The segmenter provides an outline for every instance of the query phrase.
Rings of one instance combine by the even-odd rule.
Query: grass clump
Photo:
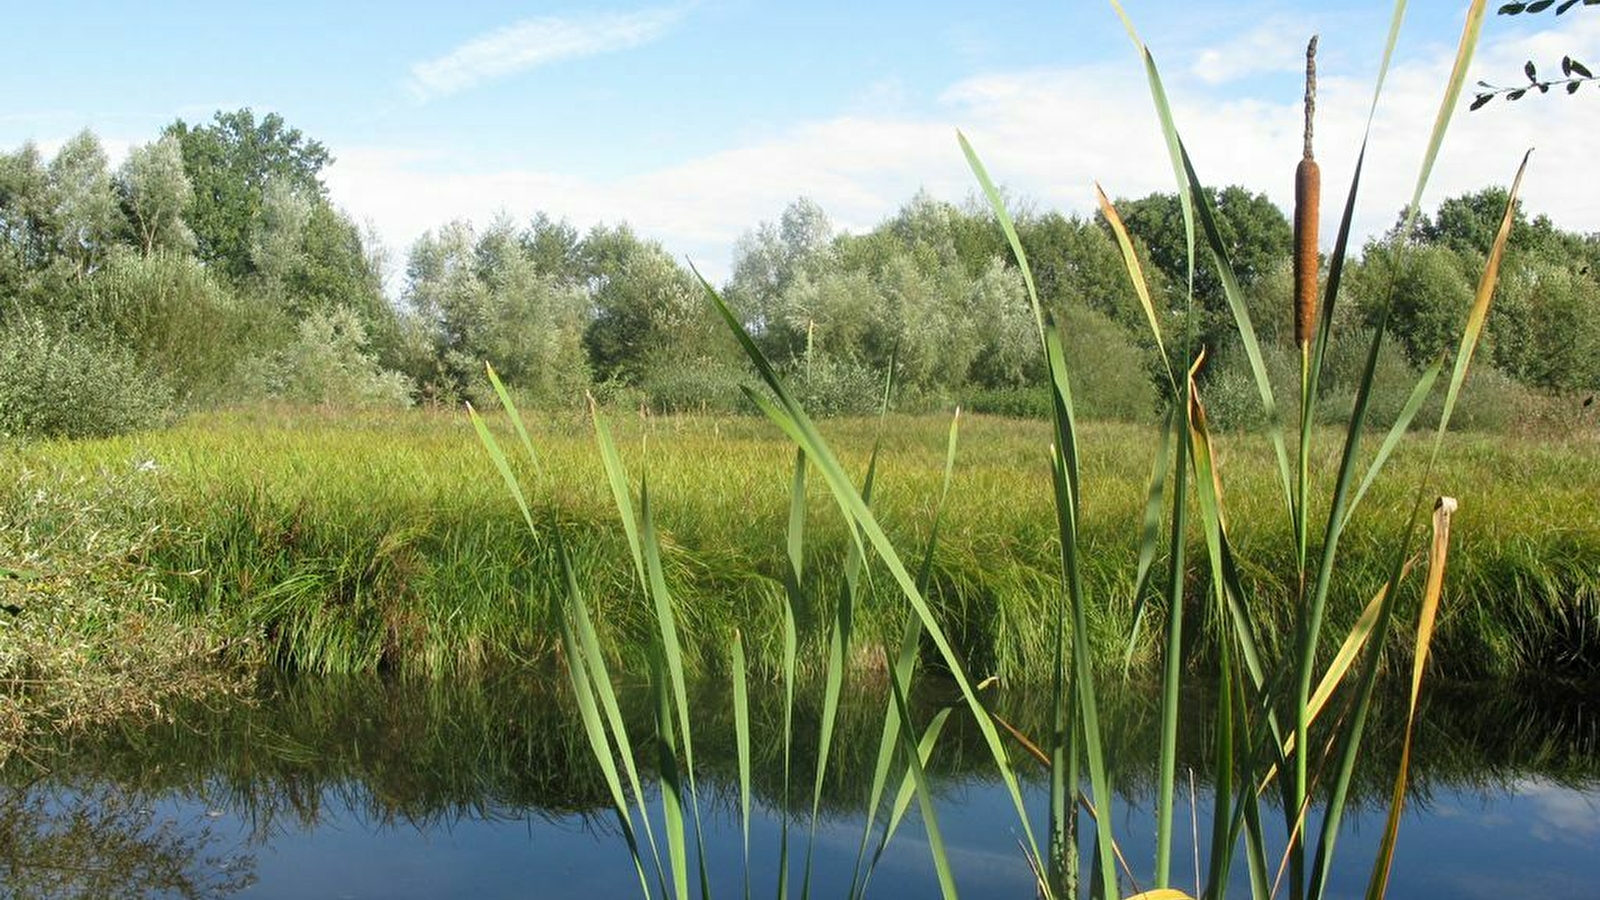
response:
[[[171,599],[163,595],[145,559],[161,532],[149,517],[155,471],[133,468],[87,480],[14,465],[15,457],[0,451],[14,477],[0,488],[0,765],[13,753],[27,756],[42,731],[74,732],[98,723],[161,716],[173,700],[212,695],[235,686],[231,667],[219,667],[220,637],[204,619],[180,618]]]

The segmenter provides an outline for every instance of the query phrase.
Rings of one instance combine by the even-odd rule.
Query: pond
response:
[[[248,702],[174,709],[168,721],[108,728],[9,764],[0,777],[0,897],[483,898],[638,897],[639,883],[570,700],[544,675],[503,674],[455,681],[409,682],[376,678],[268,680]],[[1389,896],[1591,898],[1600,877],[1600,704],[1584,690],[1479,690],[1435,691],[1427,704],[1415,754],[1413,792],[1401,836]],[[750,837],[754,896],[774,896],[781,830],[788,826],[793,896],[810,846],[813,897],[843,897],[856,862],[884,697],[865,688],[848,694],[812,841],[809,750],[796,748],[788,801],[776,742],[756,739],[754,789],[759,812]],[[1026,898],[1034,896],[1014,814],[974,734],[953,717],[928,766],[956,879],[964,898]],[[712,896],[744,896],[731,717],[719,704],[695,706]],[[1109,709],[1108,740],[1121,789],[1113,810],[1124,852],[1138,877],[1152,855],[1148,830],[1154,702],[1128,692]],[[1359,773],[1331,895],[1361,896],[1383,818],[1396,734],[1380,706],[1372,771]],[[873,874],[868,897],[937,897],[939,893],[915,803]],[[756,730],[781,718],[781,696],[774,690],[751,698]],[[1019,695],[998,702],[1024,732],[1044,715]],[[1193,889],[1191,845],[1176,851],[1176,886]],[[1206,833],[1206,772],[1193,778],[1200,833]],[[796,735],[815,734],[818,712],[803,705],[796,711]],[[916,699],[923,715],[949,700],[934,689]],[[1032,809],[1044,807],[1044,785],[1027,784]]]

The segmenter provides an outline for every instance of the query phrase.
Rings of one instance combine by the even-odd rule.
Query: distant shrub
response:
[[[1050,415],[1051,401],[1049,387],[1042,385],[975,389],[966,393],[961,405],[970,412],[1014,418],[1044,419]]]
[[[1205,406],[1210,423],[1217,428],[1229,430],[1250,430],[1266,427],[1267,419],[1256,380],[1247,355],[1241,346],[1230,346],[1209,362],[1200,377],[1199,395]],[[1262,360],[1278,404],[1291,403],[1298,394],[1299,365],[1295,352],[1281,345],[1261,346]],[[1279,409],[1280,419],[1286,421],[1297,414],[1293,407]]]
[[[33,318],[11,319],[0,333],[0,436],[89,437],[114,435],[160,424],[168,417],[173,400],[171,388],[158,376],[146,369],[132,353],[104,338],[71,333]]]
[[[866,365],[817,353],[808,360],[798,360],[791,364],[784,373],[790,387],[806,410],[818,416],[868,415],[877,412],[881,406],[886,375],[869,369]]]
[[[1354,410],[1357,387],[1360,383],[1369,353],[1372,331],[1364,328],[1336,334],[1329,344],[1321,383],[1322,394],[1318,412],[1321,424],[1340,425],[1348,421]],[[1387,428],[1397,419],[1417,382],[1419,374],[1408,361],[1402,345],[1390,337],[1381,346],[1374,370],[1367,419],[1370,428]]]
[[[1079,305],[1068,309],[1061,319],[1063,353],[1071,360],[1073,401],[1079,417],[1093,420],[1146,420],[1157,407],[1157,393],[1149,375],[1151,370],[1147,353],[1138,346],[1130,332],[1099,311]]]
[[[88,278],[81,289],[83,321],[78,328],[108,331],[117,343],[129,349],[141,364],[171,385],[180,403],[193,406],[224,399],[238,361],[248,355],[251,338],[267,330],[283,333],[283,324],[264,321],[265,310],[254,311],[249,304],[216,280],[208,270],[192,257],[159,252],[147,258],[119,250]]]
[[[350,310],[340,307],[312,312],[298,324],[295,340],[284,351],[254,358],[241,368],[239,392],[301,403],[342,406],[406,407],[412,402],[413,383],[403,374],[380,367],[375,356],[366,352],[367,337],[360,317]]]
[[[651,410],[660,413],[705,411],[722,413],[753,411],[740,386],[751,381],[748,369],[723,358],[698,357],[679,360],[662,360],[648,366],[640,378],[638,387]]]
[[[1536,392],[1520,384],[1499,369],[1476,361],[1464,385],[1451,420],[1452,431],[1507,431],[1515,427],[1524,411],[1543,408],[1544,401]],[[1355,393],[1370,347],[1371,331],[1360,330],[1341,336],[1329,345],[1320,420],[1328,425],[1346,422],[1354,407]],[[1401,344],[1387,339],[1380,349],[1374,372],[1368,416],[1368,428],[1388,428],[1398,417],[1421,375],[1406,359]],[[1413,429],[1435,429],[1442,413],[1450,369],[1444,368],[1412,424]]]

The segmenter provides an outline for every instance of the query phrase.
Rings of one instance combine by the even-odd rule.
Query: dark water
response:
[[[639,896],[638,882],[568,698],[531,675],[454,683],[396,684],[373,678],[268,684],[254,703],[175,710],[172,722],[103,731],[0,771],[0,898],[129,897],[354,898],[578,898]],[[1390,897],[1593,898],[1600,892],[1600,706],[1583,691],[1470,691],[1435,694],[1426,711],[1414,760],[1415,787],[1402,830]],[[1029,898],[1033,892],[1011,803],[995,786],[977,740],[954,719],[929,766],[949,856],[964,898]],[[813,897],[842,897],[857,855],[883,697],[864,688],[844,708],[814,843]],[[738,830],[731,717],[719,704],[699,704],[696,731],[713,896],[743,896],[742,838]],[[1153,711],[1145,698],[1126,697],[1112,703],[1108,740],[1122,792],[1112,806],[1120,841],[1137,874],[1152,858],[1148,831]],[[1395,737],[1380,708],[1373,772],[1358,772],[1332,895],[1361,896],[1383,815]],[[755,787],[760,814],[750,836],[756,896],[773,896],[784,792],[779,749],[760,729],[781,719],[778,697],[753,697],[757,735]],[[915,805],[874,874],[869,897],[937,897],[939,893]],[[796,749],[793,809],[810,810],[810,748]],[[809,815],[788,817],[795,893],[808,840]],[[1185,840],[1174,856],[1177,886],[1193,889],[1192,848]],[[1044,713],[1013,697],[1006,712],[1027,731]],[[1204,770],[1195,773],[1202,835],[1208,827]],[[796,734],[816,733],[816,710],[799,709]],[[1030,809],[1043,809],[1042,784],[1029,784]],[[940,702],[932,696],[920,700],[925,713]]]

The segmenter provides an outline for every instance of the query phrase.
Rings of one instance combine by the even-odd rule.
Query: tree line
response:
[[[0,434],[103,434],[156,424],[191,408],[260,400],[354,405],[483,400],[485,360],[529,403],[564,404],[591,392],[607,401],[662,410],[742,409],[746,370],[688,267],[624,223],[580,230],[550,216],[442,224],[409,248],[396,297],[385,294],[382,245],[330,202],[322,174],[333,154],[277,117],[241,109],[193,126],[179,119],[113,168],[99,139],[85,130],[47,158],[32,143],[0,156]],[[962,404],[978,410],[1028,416],[1048,409],[1023,281],[997,226],[978,203],[951,204],[920,192],[880,225],[860,235],[837,230],[819,205],[803,198],[741,237],[723,293],[814,410],[834,414],[871,411],[890,384],[896,405],[912,409]],[[1396,297],[1378,373],[1379,406],[1402,403],[1412,372],[1453,346],[1507,196],[1493,187],[1444,201],[1409,233],[1376,237],[1347,270],[1325,386],[1331,416],[1350,401],[1381,300]],[[1486,341],[1488,372],[1477,381],[1467,421],[1492,428],[1522,407],[1593,395],[1600,380],[1600,236],[1567,231],[1519,211]],[[1106,223],[1022,205],[1016,220],[1044,306],[1060,322],[1081,374],[1079,406],[1091,417],[1140,417],[1162,403],[1147,328]],[[1255,425],[1261,416],[1217,272],[1203,260],[1190,279],[1179,198],[1161,193],[1118,201],[1170,334],[1188,331],[1209,350],[1202,388],[1220,422]],[[1275,377],[1293,383],[1290,222],[1265,195],[1232,185],[1208,195]]]

